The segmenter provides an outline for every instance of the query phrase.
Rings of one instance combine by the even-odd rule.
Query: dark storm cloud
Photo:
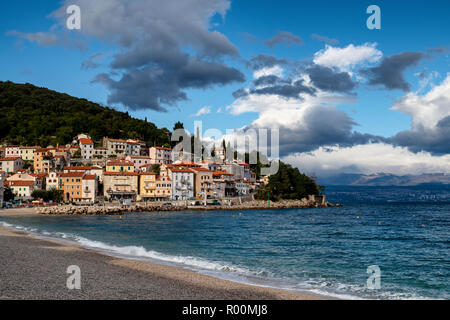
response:
[[[381,85],[390,90],[399,89],[405,91],[410,91],[410,85],[404,78],[404,72],[407,68],[415,65],[422,59],[426,57],[425,53],[417,52],[404,52],[399,54],[386,57],[384,57],[379,65],[375,67],[361,70],[361,72],[369,76],[369,85]]]
[[[389,140],[395,145],[406,147],[413,152],[426,151],[435,154],[450,154],[450,116],[447,116],[438,122],[435,128],[431,129],[421,127],[411,130],[402,131],[398,133]]]
[[[272,85],[280,81],[281,79],[277,76],[273,75],[269,75],[267,76],[262,76],[254,80],[253,83],[255,86],[268,85]]]
[[[360,133],[352,130],[356,124],[350,116],[344,111],[328,106],[318,106],[309,110],[306,114],[301,125],[294,127],[289,127],[283,126],[279,127],[279,140],[280,156],[284,156],[298,152],[307,152],[315,150],[320,147],[335,146],[347,147],[355,145],[382,142],[387,141],[383,137]],[[251,126],[250,128],[257,128]]]
[[[276,56],[264,54],[260,54],[255,57],[252,58],[246,63],[248,67],[254,70],[259,70],[259,69],[272,67],[276,65],[286,65],[290,62],[286,59],[281,58],[281,59],[274,57]]]
[[[313,33],[312,35],[311,33],[311,37],[315,39],[326,43],[331,45],[335,45],[339,43],[339,41],[337,39],[331,38],[324,36]]]
[[[99,62],[103,57],[104,55],[101,53],[99,53],[92,56],[87,60],[82,62],[81,67],[81,68],[86,70],[90,69],[94,69],[99,67],[100,66]]]
[[[287,46],[296,45],[302,45],[303,43],[302,39],[298,36],[290,32],[284,31],[280,31],[282,32],[278,32],[275,36],[268,40],[264,40],[264,44],[269,47],[272,48],[277,45],[283,45]]]
[[[95,81],[100,82],[107,86],[111,93],[108,99],[108,103],[121,103],[133,109],[150,109],[163,112],[167,111],[163,105],[175,105],[178,101],[187,100],[187,94],[182,90],[190,88],[196,88],[205,89],[215,85],[224,85],[236,81],[241,82],[245,81],[244,75],[237,69],[228,67],[222,63],[205,61],[195,58],[186,56],[187,61],[177,61],[176,65],[180,68],[174,68],[170,70],[166,68],[155,68],[151,66],[140,68],[127,69],[119,80],[114,80],[109,74],[102,74],[98,75]]]
[[[113,0],[103,1],[81,0],[64,0],[60,8],[50,16],[60,21],[47,33],[24,34],[16,32],[11,34],[46,46],[58,44],[60,39],[53,32],[55,28],[65,29],[66,11],[67,5],[78,5],[82,10],[82,27],[76,34],[116,46],[118,52],[112,59],[109,72],[100,74],[93,80],[105,84],[110,91],[108,102],[122,104],[133,109],[152,109],[158,111],[166,111],[166,107],[188,98],[185,90],[192,88],[207,89],[213,86],[245,81],[244,75],[237,69],[227,66],[223,61],[227,58],[239,58],[239,50],[225,35],[212,29],[211,18],[224,17],[230,6],[230,0],[168,0],[164,1],[152,0]],[[83,63],[83,68],[91,68],[99,66],[93,58]]]
[[[309,76],[313,84],[318,88],[325,91],[332,92],[345,92],[347,93],[351,91],[355,88],[357,84],[352,80],[348,72],[341,72],[336,69],[331,68],[318,65],[314,65],[306,69],[306,73],[310,75]]]
[[[306,86],[302,80],[298,80],[293,82],[286,80],[280,80],[271,85],[260,88],[240,89],[234,92],[233,95],[236,99],[239,98],[244,97],[250,94],[261,95],[277,95],[283,98],[295,98],[300,99],[300,94],[304,93],[314,95],[316,91],[313,87]]]

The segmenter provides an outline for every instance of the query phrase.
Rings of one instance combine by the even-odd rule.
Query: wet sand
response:
[[[161,265],[156,263],[111,257],[94,250],[86,249],[80,246],[57,241],[38,238],[23,232],[7,228],[0,227],[0,299],[158,299],[171,300],[188,299],[199,300],[208,299],[235,300],[246,299],[262,300],[269,299],[307,300],[324,298],[316,296],[243,284],[200,274],[183,268]],[[70,265],[79,265],[81,272],[81,289],[69,290],[66,285],[67,280],[70,275],[65,272]],[[0,215],[23,215],[36,214],[33,209],[10,209],[0,211]]]

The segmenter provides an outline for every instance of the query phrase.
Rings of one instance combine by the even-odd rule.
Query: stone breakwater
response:
[[[50,207],[44,207],[36,208],[36,211],[41,214],[52,215],[120,215],[129,212],[153,212],[172,211],[195,210],[246,210],[257,209],[266,210],[264,209],[303,208],[332,207],[341,206],[340,204],[333,204],[326,202],[323,204],[305,199],[300,200],[283,200],[276,202],[270,202],[270,207],[266,201],[260,200],[254,200],[242,203],[243,204],[223,205],[197,206],[176,205],[146,204],[136,204],[126,208],[118,206],[111,207],[95,206],[75,206],[69,205]]]

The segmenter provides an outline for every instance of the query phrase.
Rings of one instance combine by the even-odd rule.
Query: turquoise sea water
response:
[[[154,213],[133,213],[122,216],[73,216],[0,217],[0,225],[14,226],[42,236],[59,238],[79,243],[85,246],[101,249],[111,254],[178,265],[204,273],[231,280],[299,291],[306,291],[338,297],[353,298],[395,299],[450,298],[450,204],[444,202],[428,203],[388,203],[384,202],[367,204],[354,202],[338,208],[201,212],[193,211]],[[367,267],[376,264],[381,270],[380,289],[368,289],[366,283],[368,276]]]

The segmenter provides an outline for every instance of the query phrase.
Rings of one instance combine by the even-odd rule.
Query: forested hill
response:
[[[101,143],[102,137],[107,136],[111,138],[137,138],[145,141],[148,146],[157,145],[162,145],[169,142],[169,131],[165,129],[159,129],[153,123],[133,118],[127,113],[122,112],[82,99],[29,84],[18,84],[11,82],[0,82],[0,143],[5,142],[9,144],[34,145],[44,146],[69,143],[79,133],[89,133],[97,144]]]

